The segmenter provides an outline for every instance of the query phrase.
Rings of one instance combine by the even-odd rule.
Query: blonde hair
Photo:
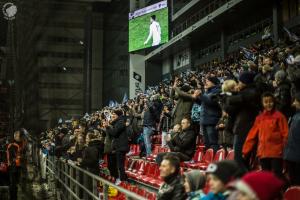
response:
[[[227,80],[223,82],[222,87],[222,92],[232,92],[237,85],[237,82],[234,80]]]

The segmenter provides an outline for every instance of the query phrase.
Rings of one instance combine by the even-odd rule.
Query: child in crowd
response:
[[[208,180],[208,184],[210,189],[210,192],[204,197],[200,199],[203,200],[225,200],[230,194],[230,190],[227,189],[226,185],[237,178],[241,177],[242,173],[243,173],[240,169],[238,165],[235,161],[226,160],[210,164],[207,169],[206,171]]]
[[[273,171],[278,177],[282,177],[282,164],[283,150],[285,145],[287,141],[288,133],[288,124],[287,120],[284,115],[275,109],[275,99],[272,93],[264,93],[262,96],[262,102],[264,110],[261,114],[257,116],[255,122],[253,126],[249,132],[246,140],[243,147],[243,153],[244,157],[250,154],[258,142],[257,156],[260,160],[260,163],[263,170]]]
[[[219,136],[218,141],[219,145],[226,149],[227,152],[231,150],[233,146],[233,134],[231,130],[232,130],[233,126],[233,118],[234,118],[233,114],[231,115],[227,115],[229,114],[224,111],[224,106],[222,106],[223,108],[222,116],[219,121],[216,127],[219,133]],[[236,92],[237,82],[234,80],[226,80],[222,85],[222,99],[220,103],[220,105],[222,105],[226,102],[226,98],[235,94]]]
[[[184,187],[188,197],[187,200],[199,200],[199,198],[203,198],[205,195],[202,189],[205,187],[206,181],[206,177],[204,173],[199,170],[192,170],[185,173],[184,174]]]
[[[283,186],[283,181],[282,181],[276,177],[273,173],[264,171],[259,171],[261,172],[251,172],[247,174],[240,180],[235,183],[235,187],[237,190],[237,195],[235,199],[238,200],[276,200],[280,199],[281,195],[280,193]]]

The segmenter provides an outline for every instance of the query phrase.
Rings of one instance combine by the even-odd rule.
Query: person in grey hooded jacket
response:
[[[185,173],[184,174],[184,185],[185,191],[187,194],[187,200],[198,200],[203,197],[205,196],[205,195],[202,189],[205,187],[206,181],[206,177],[204,173],[199,170],[192,170]]]

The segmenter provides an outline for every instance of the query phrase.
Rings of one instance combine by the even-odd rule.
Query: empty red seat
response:
[[[221,149],[217,151],[214,157],[214,162],[218,162],[224,160],[226,155],[226,153],[225,149]]]
[[[131,171],[127,171],[126,173],[129,178],[131,178],[135,177],[138,171],[143,169],[144,167],[144,161],[142,160],[137,160],[135,165],[134,166]]]
[[[137,194],[143,197],[146,197],[147,193],[146,190],[139,188],[138,193]]]
[[[202,162],[193,163],[189,166],[190,168],[199,169],[205,170],[209,164],[213,161],[214,156],[214,152],[213,149],[208,149],[205,153],[201,161]]]
[[[291,187],[285,192],[284,196],[284,200],[299,200],[300,198],[300,186],[293,186],[295,187]]]
[[[234,160],[234,150],[230,150],[227,155],[226,160]]]
[[[188,168],[195,168],[197,165],[197,163],[201,162],[203,155],[203,151],[201,149],[197,149],[192,160],[193,161],[190,161],[184,162],[184,166]]]
[[[159,166],[157,165],[155,165],[155,172],[153,176],[151,176],[151,178],[148,182],[149,184],[157,188],[159,188],[163,182],[161,178],[160,177],[160,173]]]
[[[154,193],[149,192],[147,195],[147,199],[150,200],[156,200],[156,194]]]

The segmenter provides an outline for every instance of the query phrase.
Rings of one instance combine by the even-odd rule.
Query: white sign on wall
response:
[[[190,63],[191,54],[190,49],[186,49],[174,55],[173,63],[174,69],[175,70],[189,65]]]
[[[144,56],[135,54],[130,54],[130,63],[129,67],[130,67],[129,87],[129,98],[131,99],[135,97],[140,93],[143,93],[145,90],[145,63]]]

